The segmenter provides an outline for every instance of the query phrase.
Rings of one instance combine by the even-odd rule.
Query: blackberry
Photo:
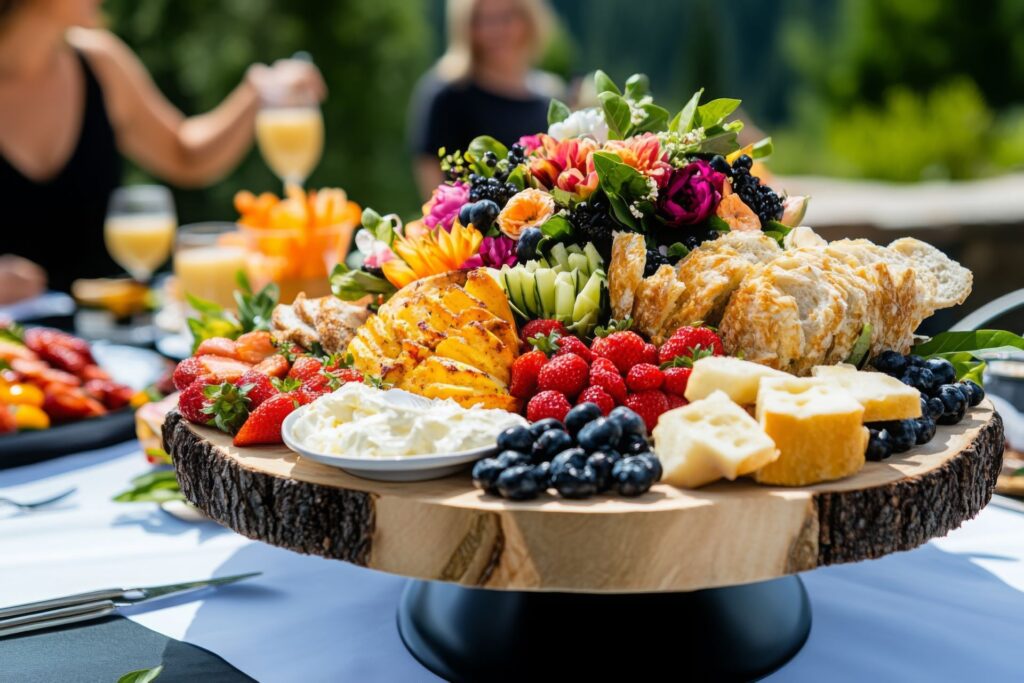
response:
[[[471,173],[470,178],[471,186],[469,196],[470,202],[476,202],[482,200],[491,200],[500,208],[504,207],[508,200],[518,192],[517,186],[496,177],[490,178]]]
[[[507,156],[510,166],[513,167],[523,164],[526,158],[526,149],[520,144],[515,142],[509,149]]]
[[[644,271],[644,277],[650,277],[657,271],[660,266],[665,265],[670,265],[670,261],[667,256],[663,255],[657,249],[648,249],[646,253],[646,261]]]
[[[784,210],[782,200],[769,186],[761,185],[759,177],[750,175],[752,160],[748,155],[742,155],[733,162],[732,171],[733,188],[745,204],[758,215],[762,228],[767,227],[769,222],[781,219]]]
[[[581,243],[591,242],[606,261],[610,258],[613,231],[623,227],[610,215],[610,207],[604,199],[592,197],[590,201],[577,204],[568,217],[576,235]]]

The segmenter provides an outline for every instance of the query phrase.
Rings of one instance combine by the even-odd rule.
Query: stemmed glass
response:
[[[324,127],[322,115],[317,100],[311,93],[287,87],[282,79],[277,83],[271,82],[261,91],[262,106],[256,117],[256,136],[259,149],[266,163],[285,185],[293,184],[301,187],[317,165],[321,157],[324,143]],[[311,61],[307,53],[298,53],[292,58],[302,61]],[[290,68],[286,65],[279,68]]]
[[[177,218],[172,195],[166,187],[155,185],[139,185],[119,188],[112,193],[109,201],[104,230],[106,248],[115,262],[122,267],[138,282],[148,284],[154,273],[170,256],[177,225]]]

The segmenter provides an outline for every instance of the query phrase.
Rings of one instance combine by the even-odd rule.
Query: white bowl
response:
[[[496,444],[452,453],[381,457],[358,457],[316,452],[301,445],[292,433],[296,421],[311,405],[305,405],[294,411],[286,417],[282,425],[282,438],[287,447],[301,456],[329,466],[336,467],[356,476],[368,479],[384,481],[418,481],[441,478],[459,472],[472,463],[497,451]],[[385,392],[386,398],[399,405],[415,405],[426,406],[432,404],[431,400],[405,391],[392,389]]]

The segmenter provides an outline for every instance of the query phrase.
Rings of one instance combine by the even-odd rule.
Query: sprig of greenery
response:
[[[184,500],[173,469],[159,469],[139,476],[132,479],[130,488],[118,494],[112,499],[116,502],[153,502],[160,503],[175,500]]]
[[[24,327],[13,322],[0,326],[0,340],[6,341],[20,345],[24,345]]]
[[[378,301],[385,301],[393,295],[397,290],[388,280],[361,269],[353,269],[342,263],[335,266],[330,276],[330,282],[332,293],[341,300],[348,301],[356,301],[365,297],[369,296]]]
[[[242,270],[235,275],[239,288],[234,295],[239,314],[227,310],[218,304],[186,293],[186,298],[189,304],[199,315],[188,319],[188,326],[193,338],[193,352],[203,340],[215,337],[225,337],[234,339],[246,332],[270,329],[272,312],[279,300],[279,287],[271,282],[257,292],[253,292],[249,279]]]
[[[152,668],[136,670],[125,674],[118,678],[117,683],[150,683],[155,680],[163,671],[163,664]]]
[[[978,330],[974,331],[950,331],[941,333],[914,347],[912,353],[927,358],[944,358],[953,364],[959,380],[970,379],[981,385],[986,364],[985,360],[993,356],[1020,354],[1024,349],[1024,337],[1004,330]]]

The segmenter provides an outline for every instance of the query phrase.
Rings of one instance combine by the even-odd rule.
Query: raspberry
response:
[[[645,343],[639,335],[631,331],[621,331],[612,333],[605,337],[599,337],[592,342],[591,350],[595,356],[607,358],[614,362],[620,373],[626,373],[629,369],[643,360]]]
[[[688,367],[670,367],[663,370],[664,380],[663,390],[670,395],[684,396],[689,378],[692,372],[692,368]]]
[[[590,385],[600,387],[614,399],[619,405],[625,400],[627,393],[627,387],[622,377],[610,362],[605,359],[598,358],[591,367],[589,375]],[[608,365],[600,362],[605,361]]]
[[[582,391],[577,401],[577,405],[582,403],[589,402],[596,404],[606,416],[615,406],[615,401],[604,389],[599,386],[590,386]]]
[[[528,321],[520,330],[520,338],[525,346],[529,340],[538,335],[547,336],[554,332],[567,337],[569,333],[562,322],[556,320],[542,319]]]
[[[510,393],[517,398],[526,399],[533,395],[536,391],[538,375],[541,368],[547,363],[548,358],[542,351],[536,350],[523,354],[513,362],[511,369]]]
[[[626,382],[627,386],[631,391],[637,392],[660,389],[664,378],[662,371],[655,365],[647,363],[640,363],[630,368],[626,377]]]
[[[669,403],[665,395],[661,391],[652,390],[629,395],[625,400],[624,404],[638,414],[644,421],[648,432],[652,432],[657,424],[659,416],[668,409]]]
[[[575,353],[568,353],[554,357],[548,361],[539,371],[537,382],[538,389],[542,391],[553,390],[563,394],[570,399],[578,395],[587,383],[589,368],[586,361]]]
[[[675,333],[664,343],[659,351],[659,358],[661,363],[669,363],[680,357],[695,360],[703,356],[725,354],[721,339],[714,331],[706,327],[683,326],[677,329]]]
[[[538,393],[529,400],[527,407],[527,419],[533,423],[545,418],[552,418],[563,421],[571,406],[567,398],[559,392],[550,390]]]
[[[683,397],[672,394],[665,394],[669,410],[688,405],[689,402]]]
[[[558,356],[570,353],[577,355],[584,359],[588,364],[593,361],[593,356],[586,344],[576,337],[572,336],[563,336],[557,339],[557,350],[554,355]]]
[[[654,365],[658,365],[659,361],[658,356],[658,348],[652,343],[645,344],[642,358],[642,362]]]

